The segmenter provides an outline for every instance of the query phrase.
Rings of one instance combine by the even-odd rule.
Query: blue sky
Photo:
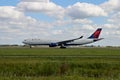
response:
[[[1,0],[0,3],[0,33],[1,31],[0,38],[0,44],[23,44],[21,43],[24,39],[29,38],[35,38],[54,39],[59,39],[61,40],[74,38],[78,37],[82,35],[86,37],[90,36],[91,33],[99,27],[104,28],[100,37],[104,37],[105,39],[99,42],[93,44],[93,45],[110,46],[120,46],[119,40],[120,40],[120,13],[120,5],[119,7],[120,0],[49,0]]]
[[[108,0],[51,0],[54,2],[59,5],[64,6],[62,7],[67,7],[67,6],[75,4],[77,2],[89,3],[96,4],[97,5],[102,3]]]
[[[14,6],[21,0],[1,0],[0,2],[0,6]]]
[[[67,6],[75,4],[77,2],[83,2],[96,4],[100,4],[108,0],[50,0],[53,2],[64,7],[68,7]],[[0,2],[0,6],[14,6],[19,2],[21,1],[19,0],[1,0]]]

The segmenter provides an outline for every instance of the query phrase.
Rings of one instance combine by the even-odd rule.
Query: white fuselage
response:
[[[33,45],[48,45],[52,43],[56,43],[60,41],[55,40],[51,40],[37,39],[27,39],[23,41],[24,44]],[[80,40],[76,40],[72,42],[70,42],[65,44],[66,46],[69,45],[80,45],[87,44],[95,42],[94,39],[78,39]]]

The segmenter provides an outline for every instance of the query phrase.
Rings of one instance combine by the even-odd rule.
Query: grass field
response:
[[[3,47],[5,48],[0,48],[0,80],[120,80],[120,48],[70,48],[66,49],[52,48],[31,48],[33,49],[27,48],[7,48]]]

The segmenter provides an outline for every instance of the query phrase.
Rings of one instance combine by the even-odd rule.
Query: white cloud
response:
[[[24,13],[21,12],[17,10],[17,8],[10,6],[2,6],[4,7],[0,7],[0,34],[1,32],[0,36],[2,39],[4,43],[4,40],[3,39],[7,38],[9,39],[10,37],[11,41],[16,39],[17,38],[18,40],[22,40],[26,37],[27,38],[32,37],[36,37],[36,34],[39,38],[39,36],[43,37],[43,36],[39,34],[44,34],[44,36],[48,36],[49,34],[48,30],[50,30],[53,26],[49,23],[42,21],[38,21],[35,19],[29,16],[25,16]],[[4,36],[6,37],[3,37]]]
[[[94,30],[94,26],[92,25],[84,25],[83,24],[82,29],[89,30]]]
[[[113,34],[118,35],[120,35],[120,31],[115,31],[117,32],[113,32]]]
[[[116,28],[114,24],[104,24],[104,28],[111,29]]]
[[[0,26],[0,27],[4,27],[5,25],[6,27],[14,26],[14,27],[17,27],[17,25],[20,25],[21,27],[20,28],[22,28],[23,27],[24,28],[27,23],[33,23],[33,22],[36,22],[36,20],[29,16],[25,16],[24,13],[21,12],[17,10],[17,11],[15,7],[12,7],[12,6],[3,6],[3,7],[0,7],[0,12],[1,14],[0,14],[0,23],[2,26]],[[24,27],[23,26],[24,26]]]
[[[104,24],[103,26],[103,30],[104,36],[106,36],[108,38],[118,38],[119,40],[120,36],[119,37],[120,33],[120,26],[116,25],[118,24],[113,24],[109,23],[108,24]]]
[[[21,12],[16,10],[16,8],[12,6],[2,6],[4,7],[0,7],[0,18],[3,19],[9,19],[7,18],[14,19],[18,19],[24,16],[25,15]]]
[[[53,30],[53,32],[51,32],[55,35],[58,35],[62,34],[62,30]]]
[[[108,21],[112,23],[120,24],[120,12],[119,12],[117,13],[116,13],[109,18]]]
[[[71,6],[67,7],[67,11],[66,12],[68,15],[69,16],[76,19],[83,18],[93,17],[102,16],[107,16],[107,12],[106,14],[103,9],[96,5],[91,4],[87,3],[83,3],[77,2],[77,3]]]
[[[111,34],[115,34],[116,33],[117,35],[119,30],[120,32],[120,12],[118,12],[112,15],[108,18],[108,23],[104,24],[104,26],[106,29],[110,29],[112,31],[109,31]],[[113,33],[111,33],[111,32],[112,32]]]
[[[93,22],[91,20],[85,19],[76,19],[72,21],[75,25],[77,23],[82,24],[91,24]]]
[[[25,2],[23,1],[21,2],[17,5],[18,8],[24,11],[29,12],[35,12],[44,13],[50,16],[56,17],[59,18],[63,18],[64,16],[64,8],[62,8],[62,7],[57,5],[52,2],[47,1],[49,2],[38,2],[34,1],[30,2]]]
[[[106,1],[106,2],[101,4],[100,6],[107,12],[109,12],[120,11],[120,0],[110,0]]]
[[[104,24],[104,28],[114,30],[114,29],[118,29],[120,27],[115,24]]]

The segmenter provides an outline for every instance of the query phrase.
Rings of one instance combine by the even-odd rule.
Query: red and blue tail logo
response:
[[[91,39],[92,38],[98,38],[101,32],[102,28],[98,28],[90,37],[87,37]]]

